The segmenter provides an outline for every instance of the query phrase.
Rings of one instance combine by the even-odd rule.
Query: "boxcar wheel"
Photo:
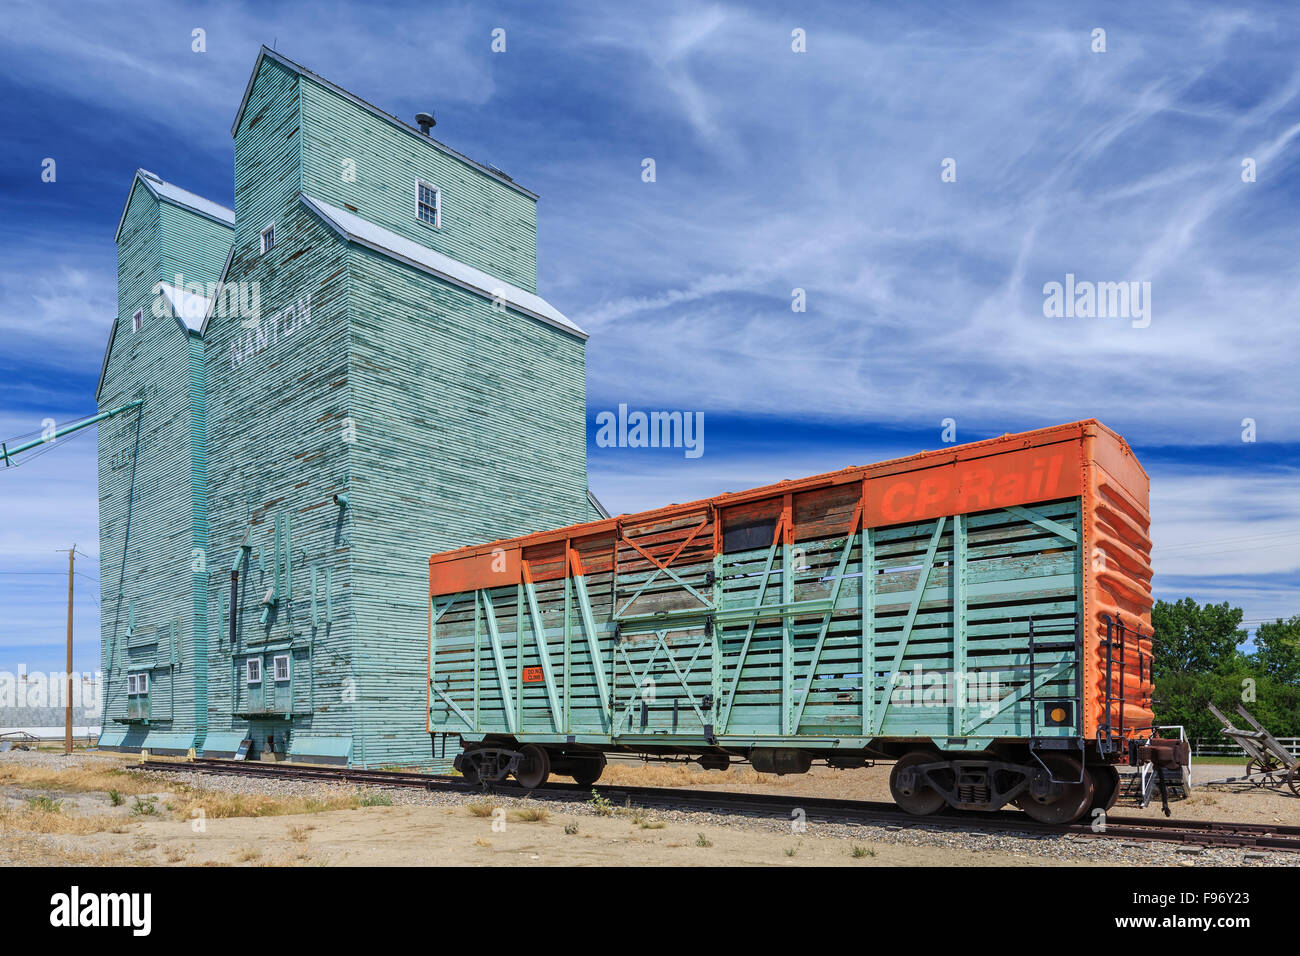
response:
[[[605,754],[598,754],[591,757],[583,757],[575,763],[572,775],[577,785],[585,787],[590,786],[596,782],[602,775],[607,763]]]
[[[515,772],[516,781],[526,789],[532,790],[544,784],[550,775],[550,759],[545,749],[535,744],[529,744],[521,748],[522,759],[518,768]]]
[[[1093,804],[1095,789],[1092,776],[1084,772],[1081,781],[1077,783],[1082,768],[1078,761],[1073,758],[1057,754],[1049,754],[1042,759],[1056,779],[1062,782],[1058,793],[1039,798],[1027,791],[1017,798],[1014,803],[1032,819],[1040,823],[1058,825],[1073,823],[1085,815]]]
[[[945,798],[930,786],[915,772],[909,773],[916,766],[934,762],[939,759],[936,755],[920,751],[915,751],[905,755],[895,763],[890,775],[890,792],[897,805],[906,812],[915,815],[929,815],[938,811],[946,805]],[[903,777],[910,777],[906,784]]]
[[[1099,808],[1108,811],[1114,806],[1119,796],[1120,782],[1118,771],[1113,765],[1093,765],[1088,768],[1094,787],[1094,794],[1090,810]]]
[[[464,781],[471,786],[478,786],[481,782],[481,777],[477,765],[473,762],[469,760],[463,760],[462,765],[461,774]]]

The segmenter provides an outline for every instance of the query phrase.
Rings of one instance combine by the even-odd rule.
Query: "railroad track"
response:
[[[1059,836],[1178,843],[1193,845],[1266,849],[1300,852],[1300,826],[1114,816],[1108,816],[1104,830],[1094,830],[1087,821],[1063,827],[1039,824],[1014,811],[974,814],[937,814],[920,818],[906,813],[892,803],[802,796],[648,787],[601,785],[590,787],[554,782],[529,792],[511,782],[492,786],[490,793],[562,802],[585,800],[594,791],[613,805],[723,813],[738,813],[769,818],[791,819],[798,812],[808,821],[863,824],[899,829],[921,829],[993,833],[1039,837]],[[467,793],[482,792],[458,776],[409,772],[202,759],[182,762],[148,760],[139,768],[150,771],[216,773],[270,778],[318,780],[322,782]]]

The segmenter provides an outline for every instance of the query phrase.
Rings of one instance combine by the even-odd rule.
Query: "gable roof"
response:
[[[142,183],[155,199],[170,203],[233,229],[235,224],[235,214],[232,210],[173,184],[166,182],[150,171],[141,168],[136,170],[114,237],[115,243],[120,236],[136,183]]]
[[[324,87],[340,95],[381,119],[414,136],[444,153],[466,163],[499,182],[535,200],[539,198],[536,194],[517,183],[503,171],[473,159],[423,133],[418,129],[277,52],[263,45],[256,61],[231,129],[231,136],[235,135],[251,95],[256,80],[264,59],[269,58],[300,76],[305,76]]]
[[[413,241],[323,201],[300,193],[301,202],[346,240],[357,243],[436,276],[471,292],[493,301],[500,299],[517,311],[585,340],[589,335],[543,298]]]

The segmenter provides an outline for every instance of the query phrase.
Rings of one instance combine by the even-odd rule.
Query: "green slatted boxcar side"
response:
[[[816,758],[838,768],[891,758],[890,793],[907,812],[924,815],[944,807],[990,811],[1012,803],[1041,823],[1066,823],[1112,805],[1120,789],[1117,767],[1149,747],[1178,759],[1175,741],[1152,742],[1148,479],[1122,438],[1092,419],[962,446],[434,555],[429,560],[428,730],[436,739],[458,734],[463,749],[455,764],[471,780],[515,779],[532,789],[555,771],[587,785],[599,778],[607,752],[686,757],[717,769],[740,757],[766,773],[806,772]]]
[[[1076,672],[1075,621],[1080,609],[1079,499],[1036,504],[1034,514],[1055,524],[1053,532],[1014,512],[998,509],[919,523],[836,533],[780,544],[741,548],[695,563],[677,557],[671,577],[622,546],[617,576],[591,559],[583,562],[587,574],[441,596],[433,601],[431,728],[476,739],[494,733],[547,742],[608,743],[629,747],[742,747],[786,741],[813,748],[855,749],[877,738],[927,738],[952,748],[980,749],[993,737],[1025,737],[1029,732],[1027,637],[1031,617],[1040,643],[1071,646],[1036,655],[1037,697],[1072,696]],[[713,536],[703,512],[654,531],[649,540],[683,542],[692,527],[705,524],[696,541]],[[597,636],[594,651],[610,693],[603,707],[587,623]],[[544,646],[555,674],[555,700],[542,678]],[[952,694],[953,671],[967,673],[971,694]],[[593,555],[609,547],[604,540],[585,538],[579,549]],[[959,616],[966,636],[957,650],[953,626]],[[862,573],[864,543],[871,572],[865,594]],[[1038,728],[1040,735],[1068,735],[1071,727]]]

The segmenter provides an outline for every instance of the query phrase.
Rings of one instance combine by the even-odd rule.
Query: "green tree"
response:
[[[1155,641],[1153,665],[1153,674],[1158,678],[1178,673],[1201,673],[1232,668],[1238,656],[1237,649],[1248,635],[1239,628],[1243,615],[1241,608],[1231,608],[1228,603],[1199,605],[1191,596],[1174,603],[1157,600],[1151,614]]]
[[[1254,658],[1259,670],[1270,678],[1284,684],[1300,685],[1300,613],[1286,620],[1278,619],[1274,622],[1261,624],[1257,629],[1255,639],[1257,649]]]

